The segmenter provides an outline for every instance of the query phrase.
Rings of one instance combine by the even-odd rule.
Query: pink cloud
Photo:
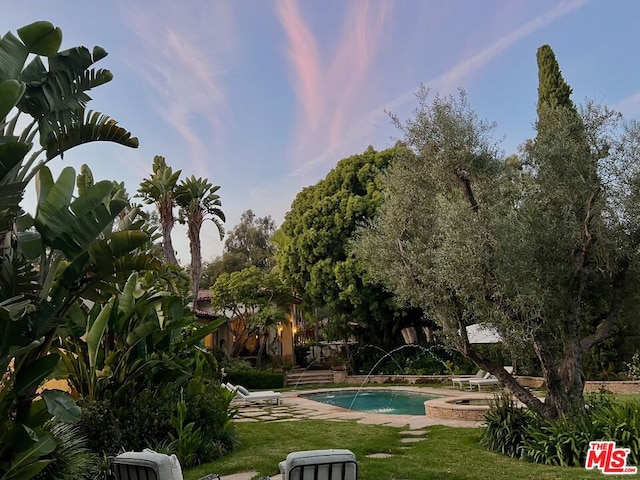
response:
[[[370,100],[374,83],[371,78],[372,67],[375,63],[391,11],[391,1],[371,2],[367,0],[359,0],[349,3],[340,34],[333,51],[324,52],[328,60],[323,60],[318,52],[318,42],[299,11],[295,0],[280,0],[276,7],[276,13],[287,36],[289,57],[292,71],[292,84],[302,111],[302,117],[298,124],[292,147],[293,151],[298,153],[321,149],[333,151],[340,145],[343,130],[364,112],[366,102]]]
[[[295,79],[294,88],[304,111],[306,115],[306,120],[312,129],[318,127],[323,111],[322,103],[321,70],[315,39],[300,15],[295,0],[280,0],[276,6],[276,12],[289,39],[290,48],[288,53],[293,67]]]
[[[367,78],[366,72],[374,60],[370,46],[375,44],[375,40],[381,33],[390,14],[389,9],[379,10],[374,22],[366,13],[368,2],[363,1],[356,4],[353,8],[363,17],[352,17],[353,38],[346,35],[342,38],[350,38],[350,42],[341,42],[342,46],[335,58],[341,58],[341,65],[355,79],[337,79],[344,81],[335,83],[344,94],[333,105],[337,114],[329,120],[332,130],[331,139],[315,150],[316,154],[309,160],[301,163],[292,173],[292,177],[303,176],[317,165],[336,161],[337,155],[345,155],[362,150],[363,141],[367,141],[383,122],[390,122],[386,112],[393,112],[415,100],[415,92],[418,86],[372,108],[355,111],[353,107],[364,92],[371,94],[366,86]],[[492,41],[472,54],[463,59],[441,74],[425,82],[426,86],[443,93],[452,91],[470,77],[525,37],[584,6],[590,0],[568,0],[560,3],[529,21]],[[370,35],[366,45],[359,42],[366,35]],[[627,99],[629,104],[635,104],[637,97]],[[369,19],[361,24],[353,19]],[[329,81],[335,81],[338,74],[329,77]]]

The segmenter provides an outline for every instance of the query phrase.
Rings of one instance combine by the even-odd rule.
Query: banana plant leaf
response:
[[[75,118],[73,122],[67,122],[61,125],[61,128],[51,131],[44,139],[46,150],[46,158],[49,160],[76,146],[91,142],[99,141],[104,142],[113,142],[133,148],[137,148],[139,144],[138,138],[132,136],[129,131],[117,125],[117,122],[109,117],[98,112],[88,111],[85,119],[81,116]]]

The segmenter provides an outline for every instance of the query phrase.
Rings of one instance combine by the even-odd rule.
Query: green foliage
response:
[[[626,374],[630,379],[635,380],[640,380],[640,353],[636,351],[632,357],[631,362],[627,363],[627,367]]]
[[[573,89],[567,84],[561,74],[559,66],[554,53],[549,45],[543,45],[537,51],[538,77],[539,84],[538,89],[538,115],[540,116],[545,108],[559,106],[575,109],[574,105],[570,98]]]
[[[171,167],[167,164],[165,158],[161,156],[155,156],[152,167],[153,173],[142,181],[138,190],[138,196],[142,198],[145,203],[155,205],[159,216],[162,230],[163,244],[163,253],[165,261],[178,265],[172,245],[171,234],[175,221],[175,217],[173,211],[175,204],[175,193],[181,170],[174,172]]]
[[[614,441],[618,447],[630,448],[628,463],[635,466],[640,459],[640,400],[627,403],[618,403],[605,396],[588,397],[588,409],[579,415],[552,420],[542,420],[526,409],[521,408],[509,397],[500,397],[485,416],[485,426],[482,433],[481,442],[484,447],[512,457],[521,458],[537,463],[559,466],[584,466],[590,441]]]
[[[230,370],[225,372],[227,381],[235,385],[241,385],[248,389],[263,389],[284,388],[285,373],[273,372],[262,370]]]
[[[535,416],[528,410],[518,406],[511,397],[505,396],[501,396],[496,399],[491,408],[485,415],[485,425],[482,432],[481,443],[486,449],[497,451],[505,455],[513,457],[521,457],[522,453],[522,447],[525,440],[525,432],[529,424],[537,421]]]
[[[213,310],[221,313],[230,320],[229,324],[235,338],[232,352],[232,356],[237,356],[242,350],[250,338],[258,335],[261,348],[264,348],[265,336],[267,329],[284,320],[287,308],[291,301],[291,293],[289,288],[285,286],[277,273],[260,269],[254,265],[237,272],[221,274],[211,288],[211,303]]]
[[[117,410],[114,407],[113,402],[108,399],[100,400],[82,399],[78,402],[82,410],[82,415],[79,425],[83,434],[87,439],[87,446],[92,452],[103,453],[107,455],[118,453],[119,446],[123,444],[122,437],[123,435]],[[131,423],[137,426],[142,423],[142,428],[145,428],[144,422],[144,418],[136,418],[136,421]],[[153,435],[153,431],[149,430],[148,434],[151,439]],[[155,398],[152,394],[149,398],[153,399]]]
[[[89,440],[89,446],[92,451],[116,454],[122,449],[131,450],[140,450],[151,447],[156,451],[160,445],[168,453],[176,453],[182,463],[189,465],[212,460],[236,447],[233,419],[238,410],[230,407],[232,397],[226,389],[222,389],[218,384],[198,377],[186,383],[168,383],[160,387],[148,388],[115,401],[108,399],[82,401],[83,415],[81,425],[84,433]]]
[[[78,145],[95,141],[112,141],[131,147],[137,147],[138,140],[106,116],[85,111],[90,98],[86,92],[111,80],[112,76],[108,70],[91,68],[107,54],[98,46],[91,51],[81,46],[59,52],[62,36],[60,29],[43,20],[18,29],[18,38],[10,32],[0,39],[0,283],[0,365],[3,369],[0,387],[0,468],[3,480],[33,477],[51,464],[48,455],[56,449],[57,439],[41,427],[53,416],[65,421],[73,421],[77,415],[76,406],[61,392],[43,391],[41,400],[35,400],[36,390],[52,372],[59,357],[49,349],[70,308],[81,298],[94,301],[107,286],[106,281],[116,279],[123,271],[139,268],[140,264],[123,258],[133,250],[136,236],[131,232],[106,240],[114,219],[124,207],[123,201],[112,197],[111,182],[85,185],[72,199],[75,174],[72,169],[65,169],[56,181],[44,165],[53,158]],[[26,186],[37,174],[38,208],[35,219],[21,210],[20,205]],[[34,147],[34,140],[39,141],[40,147],[27,157]],[[31,117],[31,122],[18,121],[25,114]]]
[[[452,365],[456,364],[463,366],[467,363],[461,355],[441,344],[433,343],[428,348],[401,348],[391,354],[368,346],[360,347],[352,353],[354,371],[364,375],[371,371],[374,374],[405,375],[431,375],[450,374]]]
[[[252,210],[247,210],[241,214],[240,223],[227,233],[223,254],[207,264],[203,268],[203,277],[201,281],[201,288],[207,288],[212,286],[220,274],[240,271],[252,265],[262,269],[271,269],[275,264],[275,245],[272,240],[275,232],[275,224],[270,216],[262,217],[256,217]]]
[[[187,468],[201,463],[196,455],[203,442],[203,435],[200,427],[196,427],[194,422],[186,423],[187,406],[184,400],[182,392],[181,397],[177,404],[177,414],[171,416],[169,422],[175,432],[169,432],[169,436],[178,457]]]
[[[202,265],[200,231],[205,220],[211,220],[216,227],[222,240],[224,233],[223,223],[227,220],[221,208],[222,203],[217,192],[221,186],[214,186],[208,179],[191,177],[184,180],[176,187],[174,200],[179,208],[179,223],[186,223],[187,227],[190,246],[191,264],[192,290],[196,292],[200,284]]]
[[[51,461],[46,468],[35,476],[33,480],[77,480],[94,469],[95,460],[87,447],[87,440],[82,433],[79,425],[72,425],[65,423],[55,423],[46,427],[56,440],[57,444],[56,449],[50,454]]]
[[[542,82],[540,88],[551,96],[543,99],[536,127],[537,137],[525,144],[519,160],[501,158],[492,136],[493,125],[479,119],[462,91],[458,96],[429,98],[427,90],[418,93],[419,104],[412,118],[403,124],[395,120],[415,154],[394,163],[383,183],[387,194],[375,220],[361,230],[353,249],[372,277],[397,295],[399,301],[420,307],[439,324],[449,343],[483,369],[501,374],[509,389],[523,402],[547,419],[583,411],[583,354],[612,335],[614,325],[632,312],[640,283],[638,261],[640,197],[638,193],[640,128],[635,121],[623,126],[615,113],[589,104],[579,112],[568,101],[564,86],[557,91]],[[500,333],[504,345],[516,355],[529,357],[533,346],[548,389],[544,404],[528,393],[461,333],[465,326],[476,323],[491,325]]]
[[[570,419],[565,417],[551,422],[543,422],[536,426],[527,430],[522,447],[522,455],[533,462],[561,466],[580,466],[584,465],[590,441],[599,439],[600,432],[596,423],[591,422],[587,413]]]
[[[335,168],[320,182],[304,189],[298,194],[285,218],[278,236],[278,265],[285,281],[294,288],[307,308],[328,306],[332,315],[345,325],[347,320],[356,322],[367,327],[368,339],[376,343],[392,344],[398,334],[400,325],[420,320],[420,315],[410,319],[398,306],[391,295],[380,286],[372,284],[363,264],[347,248],[358,226],[374,218],[383,198],[382,180],[385,172],[394,161],[396,156],[407,151],[401,145],[378,153],[371,147],[361,154],[340,160]]]

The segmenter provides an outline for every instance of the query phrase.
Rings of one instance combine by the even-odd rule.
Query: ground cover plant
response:
[[[236,426],[240,445],[236,451],[216,461],[184,472],[184,480],[195,480],[209,473],[227,474],[252,470],[260,472],[258,476],[277,474],[278,462],[282,461],[290,451],[330,448],[347,448],[354,452],[358,460],[359,480],[425,480],[446,478],[451,480],[514,479],[576,480],[602,478],[600,471],[587,471],[582,468],[565,468],[534,464],[485,450],[480,444],[481,429],[430,426],[425,440],[411,445],[410,449],[400,449],[400,432],[404,429],[375,425],[365,425],[352,422],[335,422],[311,420],[291,422],[241,423]],[[382,459],[366,458],[370,453],[391,453],[393,457]]]
[[[640,461],[640,399],[626,396],[621,400],[612,395],[602,394],[586,396],[587,409],[580,415],[553,420],[542,420],[530,411],[519,407],[512,399],[505,397],[498,399],[493,407],[486,415],[486,425],[482,431],[481,444],[489,449],[500,452],[508,456],[525,459],[537,463],[564,466],[584,466],[590,441],[615,441],[617,448],[630,448],[626,463],[636,466]]]

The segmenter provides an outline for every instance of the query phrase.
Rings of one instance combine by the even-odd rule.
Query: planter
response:
[[[333,383],[346,383],[347,379],[348,372],[347,372],[346,368],[343,368],[338,370],[334,368],[332,368],[333,378]]]

